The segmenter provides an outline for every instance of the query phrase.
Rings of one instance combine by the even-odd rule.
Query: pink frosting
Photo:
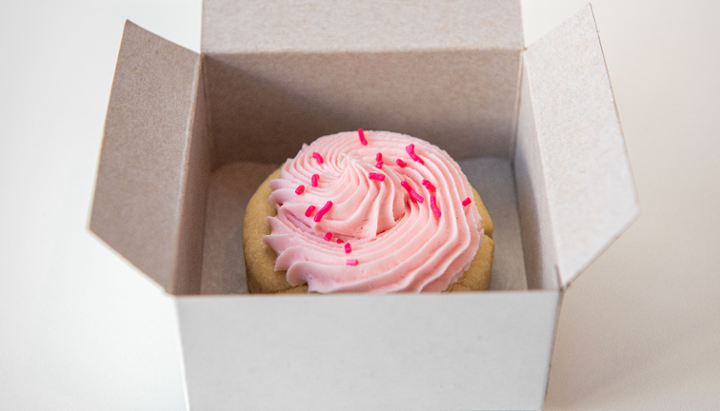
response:
[[[277,217],[268,217],[273,232],[262,240],[278,254],[274,270],[287,270],[287,280],[293,286],[307,283],[309,292],[370,292],[377,293],[442,291],[455,282],[469,267],[481,243],[483,236],[479,213],[474,206],[463,207],[462,200],[473,195],[471,187],[457,163],[443,150],[425,141],[403,134],[378,131],[365,131],[367,146],[361,143],[358,132],[354,131],[319,138],[309,146],[305,144],[294,159],[288,159],[282,168],[280,179],[271,181],[270,186],[273,190],[269,200],[277,210]],[[313,205],[318,211],[329,203],[333,204],[317,223],[313,217],[317,211],[306,217],[306,211]],[[417,201],[410,197],[412,192],[425,199],[435,198],[434,203],[440,212],[435,214],[429,201]],[[407,148],[414,143],[414,153],[422,161],[412,161]],[[320,175],[318,186],[313,188],[310,184],[313,174]],[[385,162],[381,169],[376,168],[378,152]],[[349,254],[337,240],[352,244]],[[436,189],[430,192],[422,183],[425,179]],[[385,179],[369,178],[370,173],[383,174]],[[302,184],[306,190],[299,196],[295,190]],[[313,156],[317,152],[324,160],[321,165]],[[404,160],[405,167],[397,165],[396,159]],[[325,241],[328,233],[332,234],[332,241]],[[402,187],[405,181],[411,190]]]

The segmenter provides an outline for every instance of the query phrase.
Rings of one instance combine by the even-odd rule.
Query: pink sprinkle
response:
[[[313,174],[311,178],[311,183],[313,187],[317,187],[318,185],[319,175],[317,174]]]
[[[437,206],[436,203],[436,197],[433,195],[431,195],[430,198],[430,203],[431,209],[433,212],[436,218],[440,218],[441,214],[441,212]]]
[[[351,247],[350,243],[345,243],[345,251],[346,253],[350,253],[351,251]]]
[[[467,198],[466,199],[462,201],[462,205],[465,206],[469,205],[471,203],[471,199],[469,197]]]
[[[363,146],[366,146],[368,143],[365,137],[364,132],[362,128],[361,127],[358,131],[359,138]]]
[[[396,160],[396,164],[402,168],[406,167],[407,164],[401,159],[399,158],[397,159]]]
[[[330,201],[329,201],[315,214],[314,219],[315,222],[319,222],[322,218],[330,209],[333,205],[334,204]]]
[[[356,259],[347,259],[346,261],[346,265],[353,266],[357,266],[358,264],[358,260]]]
[[[424,202],[424,198],[411,189],[410,194],[411,199],[416,202],[422,203]]]
[[[382,153],[378,152],[376,155],[376,162],[382,161]]]
[[[299,185],[295,191],[295,192],[297,195],[301,195],[304,191],[305,188],[304,185]]]
[[[328,232],[324,237],[325,241],[330,241],[332,237],[332,233],[330,232]]]
[[[379,169],[382,169],[384,163],[382,162],[384,161],[379,161],[377,162],[375,167]]]
[[[406,150],[410,156],[414,161],[418,162],[423,165],[424,165],[424,161],[414,153],[414,144],[411,144],[406,147]]]
[[[344,241],[338,238],[337,241],[336,239],[337,244],[342,244]]]
[[[424,202],[424,198],[416,193],[414,189],[411,188],[407,182],[403,181],[402,183],[401,181],[401,186],[405,188],[408,192],[410,195],[411,199],[415,202],[423,203]]]
[[[312,205],[308,207],[305,213],[305,215],[306,217],[310,217],[315,209],[316,207]]]
[[[368,176],[370,179],[374,179],[380,181],[384,181],[385,177],[385,175],[377,173],[369,173]]]
[[[318,164],[323,164],[324,161],[322,156],[318,153],[317,152],[313,152],[312,155],[313,158],[317,160]]]
[[[436,191],[436,188],[427,180],[423,179],[422,182],[423,186],[425,186],[429,191],[434,192]]]

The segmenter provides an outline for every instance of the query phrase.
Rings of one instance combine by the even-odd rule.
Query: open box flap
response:
[[[564,288],[639,216],[639,207],[613,94],[591,7],[587,5],[584,9],[528,48],[524,56],[530,97],[535,119],[535,125],[550,220],[553,230],[557,261],[556,266],[561,284]]]
[[[125,26],[109,102],[90,224],[90,229],[120,254],[171,293],[182,292],[183,285],[176,283],[177,271],[188,265],[179,255],[181,246],[193,243],[187,241],[184,213],[195,210],[182,197],[187,184],[197,184],[198,179],[188,175],[189,163],[190,138],[194,124],[194,110],[199,82],[200,58],[197,54],[161,38],[128,21]]]
[[[274,1],[254,0],[239,2],[228,0],[207,0],[203,2],[202,42],[201,51],[206,54],[291,51],[302,52],[372,51],[486,49],[507,49],[522,50],[524,45],[520,1],[466,0],[443,2],[428,0],[402,2],[383,0],[356,1],[352,0],[329,1],[297,0]]]

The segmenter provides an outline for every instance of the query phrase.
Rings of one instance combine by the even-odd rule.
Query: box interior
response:
[[[321,136],[358,128],[397,131],[418,137],[442,147],[456,160],[486,156],[510,158],[514,143],[520,68],[520,50],[464,50],[458,51],[347,52],[294,52],[206,55],[204,63],[211,122],[211,136],[215,144],[213,169],[234,161],[281,162],[295,155],[303,143],[309,143]]]
[[[456,159],[485,202],[497,228],[496,251],[491,290],[527,290],[511,157],[514,149],[520,76],[520,50],[490,50],[375,52],[293,52],[210,54],[203,57],[209,123],[208,138],[212,142],[211,165],[208,187],[200,294],[246,293],[242,247],[242,222],[245,205],[260,183],[285,160],[294,156],[302,145],[324,135],[360,128],[368,130],[389,130],[417,136],[438,145]]]
[[[494,289],[557,289],[565,286],[638,216],[638,207],[617,114],[591,10],[589,6],[525,51],[512,24],[498,27],[499,33],[514,32],[515,40],[501,44],[487,43],[481,28],[473,43],[439,49],[432,39],[368,48],[364,38],[346,45],[331,36],[326,48],[280,48],[296,31],[281,32],[262,52],[225,39],[203,41],[203,55],[193,53],[127,22],[109,105],[90,227],[92,231],[173,295],[241,292],[243,266],[232,253],[240,254],[238,234],[215,238],[218,222],[231,218],[224,207],[244,207],[240,190],[223,197],[235,184],[227,179],[239,170],[244,170],[244,184],[251,185],[305,144],[323,135],[356,128],[383,129],[410,134],[437,144],[458,160],[489,206],[489,211],[504,226],[497,229],[508,236],[498,244]],[[401,27],[400,40],[412,38]],[[239,279],[224,279],[232,270]],[[339,32],[345,27],[331,26],[326,29]]]

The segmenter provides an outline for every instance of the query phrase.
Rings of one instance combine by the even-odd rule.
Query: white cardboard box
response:
[[[638,217],[639,210],[612,91],[590,5],[533,45],[524,47],[519,1],[391,2],[285,0],[280,2],[208,0],[204,1],[202,51],[199,56],[128,22],[125,28],[109,104],[90,226],[94,233],[175,297],[178,308],[187,393],[191,410],[541,410],[545,395],[555,326],[564,288]],[[263,178],[304,143],[326,134],[360,128],[399,131],[431,141],[448,151],[460,164],[483,198],[496,225],[496,252],[491,292],[420,295],[246,295],[241,240],[244,203]]]

